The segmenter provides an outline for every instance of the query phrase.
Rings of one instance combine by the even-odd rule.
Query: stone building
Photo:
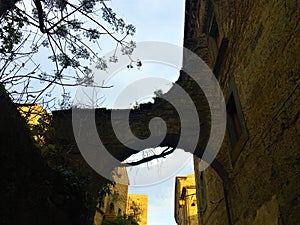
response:
[[[194,173],[186,176],[177,176],[175,179],[175,195],[174,199],[175,211],[175,219],[178,225],[197,225],[198,223],[197,207],[196,190],[195,181],[195,177]]]
[[[111,194],[107,195],[104,200],[103,205],[103,206],[98,208],[96,211],[94,218],[94,225],[102,225],[103,221],[106,219],[113,219],[118,216],[122,216],[127,213],[126,212],[127,200],[128,191],[128,187],[129,186],[116,183],[115,185],[111,187]]]
[[[126,179],[127,181],[122,184],[117,182],[113,185],[110,186],[110,194],[106,195],[102,205],[98,205],[95,215],[94,220],[94,225],[102,225],[104,220],[109,220],[114,219],[119,216],[127,216],[124,218],[132,219],[137,222],[141,225],[147,225],[148,203],[148,195],[134,194],[128,194],[128,186],[124,183],[128,183],[128,179],[126,168],[122,168],[118,167],[120,168],[115,169],[116,174],[123,177],[122,179]]]
[[[130,217],[137,221],[139,225],[147,225],[148,205],[148,195],[134,194],[128,194],[127,205],[126,214]]]
[[[51,124],[50,123],[50,114],[43,108],[38,104],[36,103],[28,103],[26,104],[17,104],[17,109],[20,113],[20,114],[25,120],[29,128],[32,132],[34,139],[40,144],[44,143],[44,136],[43,136],[47,130],[47,125]],[[32,131],[35,129],[37,131]]]
[[[117,217],[118,216],[122,216],[126,214],[127,213],[126,209],[127,205],[128,193],[128,185],[125,185],[125,181],[123,185],[117,182],[113,185],[110,185],[110,194],[106,195],[103,201],[103,205],[98,205],[94,218],[94,225],[102,225],[103,221],[106,219],[113,219]],[[115,174],[117,174],[122,177],[122,179],[129,181],[128,180],[128,175],[126,169],[127,168],[121,168],[119,167],[114,170]]]
[[[300,93],[299,89],[300,65],[300,30],[299,25],[300,15],[299,2],[292,0],[265,1],[199,0],[186,0],[184,46],[197,53],[209,65],[219,82],[225,98],[227,113],[227,131],[222,146],[216,159],[220,165],[217,170],[210,167],[204,171],[199,170],[199,157],[195,157],[195,172],[196,178],[199,224],[258,225],[289,225],[300,224],[300,160],[300,134],[299,111]]]
[[[27,103],[29,104],[19,104],[18,103],[17,108],[21,115],[22,116],[24,117],[28,125],[33,126],[31,125],[36,125],[40,122],[38,121],[43,118],[43,116],[48,114],[48,112],[39,105],[36,103],[31,103],[33,104]]]

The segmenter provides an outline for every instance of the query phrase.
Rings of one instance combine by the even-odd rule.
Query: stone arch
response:
[[[165,120],[167,124],[171,127],[159,146],[162,147],[167,147],[176,148],[180,135],[180,125],[175,118],[178,118],[175,111],[170,109],[169,114],[165,116],[164,108],[169,106],[160,105],[158,108],[154,103],[150,108],[138,110],[134,110],[131,114],[131,129],[136,136],[140,138],[146,138],[148,134],[148,129],[144,129],[148,127],[148,121],[155,116],[162,116]],[[138,153],[137,151],[126,147],[117,139],[111,126],[110,117],[111,110],[101,109],[96,109],[96,122],[100,138],[103,142],[109,152],[118,160],[123,161],[133,154]],[[77,146],[73,135],[71,118],[72,120],[72,113],[70,109],[66,111],[57,111],[53,113],[54,117],[54,124],[56,128],[56,139],[64,146],[64,149],[68,149],[75,153],[78,152]],[[216,158],[211,165],[226,183],[228,180],[228,173],[220,161],[219,162]],[[202,135],[199,139],[198,146],[205,146],[210,133],[205,129],[210,127],[203,123]],[[205,149],[202,147],[198,147],[194,152],[190,152],[199,158],[201,158]],[[155,146],[141,146],[140,150],[144,150],[148,147],[157,147]],[[185,149],[183,145],[182,149],[189,152],[189,149]],[[89,135],[87,132],[85,135]],[[82,123],[84,123],[83,119]]]
[[[167,126],[167,132],[159,146],[164,147],[176,147],[181,133],[180,120],[178,114],[171,104],[162,99],[155,99],[154,104],[146,104],[140,105],[140,108],[131,111],[129,119],[130,128],[135,136],[141,139],[149,137],[150,133],[148,127],[150,119],[157,117],[162,118],[165,122]],[[199,140],[195,151],[181,146],[185,151],[190,152],[201,159],[210,134],[210,109],[206,98],[204,94],[197,84],[187,74],[180,70],[180,75],[178,81],[175,83],[180,86],[187,92],[194,102],[196,106],[198,114],[201,119]],[[103,108],[95,110],[95,119],[98,132],[100,139],[107,148],[111,155],[115,157],[117,160],[122,161],[134,154],[138,151],[126,147],[120,142],[114,134],[111,122],[111,114],[112,110]],[[71,109],[66,111],[57,111],[53,113],[54,117],[54,126],[57,131],[56,138],[64,145],[68,144],[68,148],[72,148],[75,152],[78,151],[75,140],[74,139],[72,127],[72,113]],[[226,183],[229,179],[228,173],[220,161],[215,159],[211,165]],[[178,99],[176,93],[171,89],[167,94],[172,98],[179,102],[183,100]],[[185,41],[184,45],[186,46],[187,40],[192,40],[190,45],[195,45],[194,41],[196,37],[190,37],[188,33],[185,36]],[[190,129],[190,133],[186,135],[186,139],[193,135],[193,129]],[[140,150],[158,146],[140,146]],[[203,49],[207,48],[207,42],[203,41]],[[118,121],[121,127],[123,123],[128,121]],[[190,10],[199,10],[192,6],[191,5]],[[189,24],[186,26],[196,26],[196,24]],[[115,110],[122,114],[123,110]],[[83,115],[82,117],[82,123],[85,123]],[[88,138],[89,133],[84,133],[85,134]]]

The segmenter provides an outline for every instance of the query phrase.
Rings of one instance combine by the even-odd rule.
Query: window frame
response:
[[[234,78],[233,77],[230,81],[228,93],[226,97],[226,101],[227,121],[227,129],[229,140],[230,156],[233,167],[234,166],[240,155],[249,137],[245,119],[243,113],[241,105],[239,98],[237,89]],[[231,96],[232,97],[235,104],[235,106],[241,129],[241,134],[234,145],[233,144],[233,136],[237,134],[236,133],[232,122],[230,119],[231,117],[228,111],[230,100]]]

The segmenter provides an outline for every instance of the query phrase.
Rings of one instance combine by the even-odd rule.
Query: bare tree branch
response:
[[[38,14],[39,26],[40,30],[42,33],[46,33],[44,21],[44,14],[41,2],[40,0],[33,0],[33,1],[35,4]]]
[[[175,150],[175,148],[171,147],[169,147],[163,151],[159,154],[155,154],[151,156],[147,157],[137,161],[126,163],[126,165],[133,166],[139,165],[143,163],[145,163],[151,161],[155,159],[161,158],[165,158],[168,155],[174,152]]]
[[[5,88],[10,91],[14,101],[22,102],[33,101],[41,102],[44,97],[48,98],[56,86],[61,88],[64,97],[68,92],[67,87],[76,86],[84,86],[104,88],[109,88],[113,86],[96,85],[94,80],[94,76],[91,69],[91,64],[96,63],[96,68],[102,70],[108,69],[108,63],[115,63],[119,60],[116,56],[117,47],[120,47],[123,54],[128,56],[128,60],[131,68],[134,61],[130,56],[135,47],[135,43],[126,39],[135,33],[135,27],[130,24],[126,24],[122,18],[117,18],[116,14],[102,1],[94,0],[54,1],[32,0],[30,6],[27,2],[20,0],[21,4],[16,4],[18,0],[9,1],[5,0],[0,0],[0,82],[5,85]],[[113,55],[109,57],[109,62],[97,54],[102,50],[99,43],[101,35],[107,35],[116,46]],[[40,60],[39,52],[43,50],[42,56],[48,56],[44,51],[48,49],[50,65],[45,65],[44,60]],[[104,14],[96,15],[98,9]],[[9,7],[2,5],[7,3]],[[4,8],[7,9],[3,15]],[[82,19],[88,20],[83,22]]]

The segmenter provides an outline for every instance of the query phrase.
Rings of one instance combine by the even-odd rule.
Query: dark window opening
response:
[[[214,16],[211,27],[209,34],[211,37],[218,38],[219,34],[219,29],[216,21],[216,17]]]
[[[109,209],[109,213],[112,214],[114,213],[114,203],[110,203]]]
[[[217,78],[218,78],[221,70],[222,64],[223,66],[223,60],[224,62],[226,52],[228,47],[228,42],[229,42],[227,38],[223,38],[219,50],[215,63],[214,67],[213,72],[216,77]]]
[[[233,94],[232,93],[227,104],[228,120],[229,132],[231,147],[234,148],[242,134],[242,129],[241,122],[238,115],[236,104]]]
[[[200,197],[201,204],[200,206],[202,211],[205,207],[206,203],[206,190],[205,186],[204,173],[202,170],[200,173],[200,191],[201,195]]]
[[[122,212],[122,211],[119,207],[118,212],[118,216],[121,216]]]
[[[187,192],[186,187],[183,187],[182,189],[181,198],[184,199],[185,199],[186,193]]]
[[[221,40],[219,29],[216,18],[214,14],[212,14],[210,25],[208,33],[208,46],[212,54],[213,61],[215,62],[217,58]]]

